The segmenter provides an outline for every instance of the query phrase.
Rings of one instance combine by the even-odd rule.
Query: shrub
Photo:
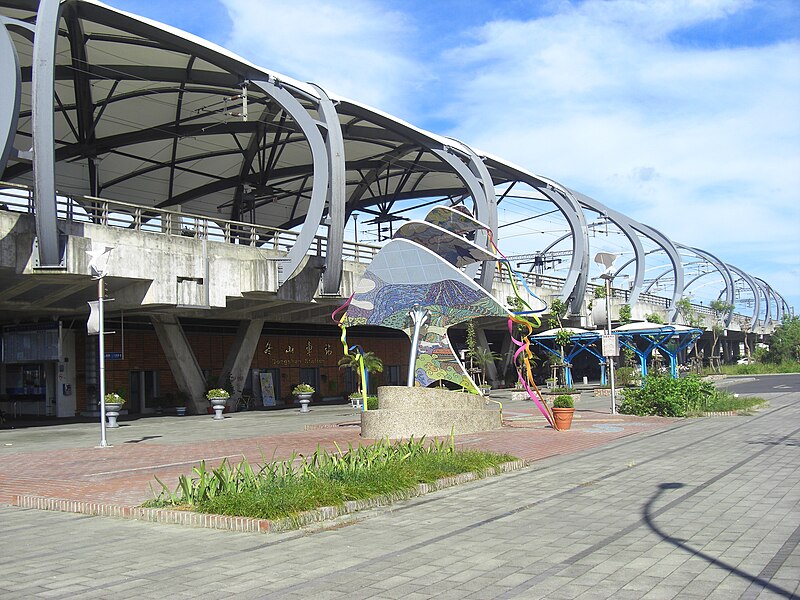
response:
[[[615,379],[617,384],[624,387],[627,386],[635,386],[637,382],[636,370],[632,367],[621,367],[615,370]]]
[[[297,395],[305,393],[314,393],[315,389],[310,385],[306,383],[300,383],[295,386],[292,390],[292,395]]]
[[[716,395],[716,391],[712,383],[700,380],[696,375],[677,379],[666,376],[654,376],[645,378],[644,385],[640,388],[627,389],[623,391],[623,399],[620,405],[620,412],[624,414],[633,414],[643,416],[683,417],[689,412],[705,411]]]
[[[574,408],[574,404],[572,396],[569,394],[561,394],[554,399],[553,404],[553,408]]]
[[[562,386],[558,387],[548,388],[543,391],[549,394],[558,394],[556,395],[566,394],[568,395],[574,393],[578,393],[578,391],[572,388]]]
[[[769,350],[766,357],[769,362],[776,363],[786,362],[790,361],[795,362],[800,361],[800,316],[791,316],[784,319],[782,323],[772,334],[769,346]]]
[[[632,320],[632,310],[630,304],[625,304],[620,307],[619,312],[619,320],[621,324],[629,324]]]
[[[121,395],[115,392],[113,392],[105,395],[104,399],[106,403],[114,403],[123,404],[125,403],[125,399],[121,397]]]

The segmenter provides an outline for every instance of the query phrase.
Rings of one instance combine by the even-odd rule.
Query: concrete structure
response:
[[[422,437],[455,435],[494,430],[502,428],[502,418],[499,405],[486,400],[482,395],[452,391],[441,388],[431,388],[391,386],[378,387],[378,409],[361,412],[361,436],[369,439]]]
[[[211,366],[212,375],[240,379],[254,349],[245,339],[261,322],[323,325],[331,311],[345,300],[379,246],[413,210],[433,204],[467,205],[502,248],[497,208],[505,202],[525,202],[531,219],[553,211],[567,234],[554,240],[531,240],[533,269],[525,277],[533,292],[546,302],[556,297],[569,305],[571,322],[591,327],[593,232],[614,227],[630,242],[633,261],[615,271],[615,304],[631,303],[635,319],[655,311],[671,322],[682,321],[675,303],[709,278],[718,277],[718,298],[731,298],[735,308],[726,318],[730,357],[739,353],[737,342],[767,333],[791,308],[768,283],[703,250],[682,245],[647,224],[637,222],[562,184],[457,141],[423,130],[360,103],[265,69],[190,34],[87,0],[0,0],[0,317],[5,343],[17,354],[4,353],[0,395],[36,397],[48,414],[64,414],[93,402],[86,397],[100,357],[87,350],[78,369],[69,344],[89,348],[82,332],[89,301],[98,300],[87,253],[111,248],[105,268],[109,315],[155,318],[147,327],[158,331],[171,368],[171,379],[202,408],[196,346],[182,342],[188,321],[225,321],[230,332],[243,331],[234,351]],[[507,297],[508,282],[498,278],[493,264],[464,266],[464,272],[497,298]],[[57,344],[30,351],[30,331],[59,331]],[[358,243],[357,217],[376,234],[375,244]],[[652,280],[646,278],[660,259],[665,269]],[[557,255],[563,268],[545,272]],[[350,225],[355,229],[352,242],[345,235]],[[486,234],[480,233],[475,243],[485,245]]]

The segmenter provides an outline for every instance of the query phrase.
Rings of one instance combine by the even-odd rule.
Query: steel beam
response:
[[[334,105],[323,88],[313,84],[319,93],[319,114],[326,130],[325,145],[328,161],[328,187],[326,191],[328,237],[325,258],[325,268],[322,275],[322,291],[326,294],[337,294],[340,288],[343,268],[342,259],[346,205],[346,171],[344,142],[338,114]]]
[[[306,216],[299,235],[288,255],[288,262],[279,264],[279,285],[283,283],[298,273],[302,262],[313,242],[324,213],[326,198],[328,192],[329,172],[328,158],[325,143],[315,121],[311,117],[301,103],[276,79],[271,78],[267,80],[256,80],[251,83],[258,87],[284,108],[300,127],[307,139],[312,154],[313,168],[313,180],[312,191]]]
[[[41,0],[38,9],[33,50],[32,113],[34,192],[34,199],[36,226],[38,240],[39,266],[46,267],[60,267],[61,259],[57,221],[57,210],[55,180],[54,115],[54,69],[56,46],[61,9],[60,0]]]
[[[573,193],[580,203],[590,209],[599,213],[607,218],[618,227],[630,242],[634,252],[635,270],[633,284],[630,290],[629,304],[632,306],[637,303],[644,282],[645,270],[645,252],[642,244],[628,217],[614,210],[592,198],[579,192],[573,191]],[[615,270],[614,278],[628,263]]]
[[[12,150],[17,128],[21,95],[21,80],[18,56],[7,27],[0,21],[0,175],[2,175]]]

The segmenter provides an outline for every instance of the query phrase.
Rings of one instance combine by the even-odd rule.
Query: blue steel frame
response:
[[[669,324],[661,327],[652,329],[632,331],[612,331],[612,334],[617,335],[621,344],[627,347],[636,353],[640,360],[642,377],[647,377],[647,359],[656,348],[668,356],[670,364],[670,373],[673,378],[678,378],[677,365],[677,355],[682,351],[692,346],[695,341],[703,334],[701,329],[683,329],[679,330]],[[638,337],[647,343],[647,347],[643,352],[636,345],[634,340]],[[664,344],[673,337],[678,337],[678,343],[674,349],[669,348]]]
[[[571,336],[569,341],[573,344],[569,352],[564,357],[568,367],[565,372],[566,386],[572,388],[574,384],[571,369],[572,360],[582,352],[586,351],[597,357],[599,361],[601,373],[601,384],[606,385],[607,359],[590,346],[601,339],[601,334],[593,332],[582,332]],[[545,340],[555,340],[555,335],[548,335],[546,336],[532,336],[530,340],[547,351],[560,359],[561,357],[559,351],[542,342]]]

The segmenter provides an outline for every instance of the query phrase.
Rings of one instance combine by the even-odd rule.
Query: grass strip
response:
[[[289,460],[251,466],[246,460],[234,465],[224,461],[216,468],[208,469],[204,463],[193,469],[193,476],[181,476],[175,492],[171,491],[158,479],[161,489],[145,507],[179,507],[205,513],[275,520],[294,517],[303,512],[327,506],[340,506],[349,501],[386,497],[404,497],[420,483],[433,483],[443,478],[466,473],[474,473],[479,477],[502,464],[516,460],[514,456],[481,451],[455,451],[452,435],[449,444],[439,441],[411,440],[392,445],[388,441],[335,453],[320,449],[308,456],[294,454]]]

